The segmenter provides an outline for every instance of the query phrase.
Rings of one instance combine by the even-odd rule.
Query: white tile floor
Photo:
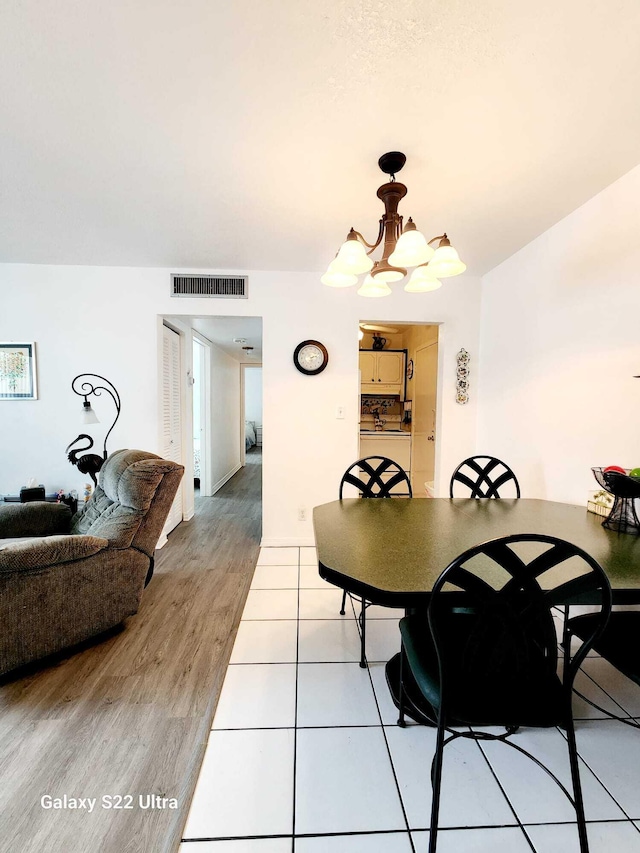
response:
[[[359,668],[359,632],[352,606],[342,618],[339,613],[341,594],[319,578],[314,548],[263,548],[235,643],[181,845],[181,853],[423,853],[427,848],[431,790],[429,776],[435,731],[423,726],[396,727],[397,711],[389,697],[383,664],[399,649],[398,612],[375,607],[368,610],[367,633],[368,671]],[[578,853],[574,812],[550,779],[520,754],[496,742],[457,741],[446,749],[438,853]],[[640,853],[640,732],[603,718],[583,701],[576,699],[577,734],[591,853]],[[589,657],[577,685],[583,693],[605,707],[631,715],[640,713],[640,689],[595,655]],[[568,759],[563,733],[556,729],[526,729],[518,734],[519,741],[568,782]]]

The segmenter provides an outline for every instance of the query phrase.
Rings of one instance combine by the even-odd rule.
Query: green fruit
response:
[[[629,476],[640,480],[640,467],[636,467],[630,471]]]

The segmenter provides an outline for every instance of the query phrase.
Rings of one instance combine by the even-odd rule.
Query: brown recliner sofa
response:
[[[74,517],[64,504],[41,502],[0,505],[0,674],[78,643],[119,624],[124,618],[137,612],[142,593],[153,572],[154,551],[184,471],[183,466],[141,450],[118,450],[106,460],[100,472],[98,485],[90,499]]]

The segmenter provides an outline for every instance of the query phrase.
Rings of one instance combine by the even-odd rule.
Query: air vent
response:
[[[208,275],[191,276],[171,274],[171,295],[175,297],[206,297],[229,298],[248,298],[248,276],[242,276],[227,277]]]

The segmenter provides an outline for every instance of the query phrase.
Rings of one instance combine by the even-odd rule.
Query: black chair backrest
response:
[[[512,470],[507,465],[497,458],[479,455],[467,458],[457,467],[452,476],[450,484],[450,498],[459,497],[484,498],[500,498],[499,489],[512,481],[515,487],[515,497],[520,498],[520,488],[516,477]],[[454,494],[454,484],[458,482],[470,490],[470,494]]]
[[[378,456],[370,456],[357,461],[350,466],[342,477],[339,492],[339,499],[343,498],[343,488],[345,484],[354,485],[360,492],[363,498],[412,497],[412,490],[410,481],[406,473],[399,464],[389,458]],[[403,483],[407,490],[390,492]]]
[[[507,713],[521,714],[528,707],[529,684],[540,680],[532,678],[535,673],[552,677],[557,672],[558,642],[553,615],[553,607],[585,600],[600,605],[599,618],[582,644],[565,661],[561,689],[569,713],[572,684],[578,669],[592,645],[603,632],[611,610],[611,588],[603,569],[591,556],[573,544],[551,536],[534,534],[518,534],[487,542],[464,552],[444,570],[434,585],[427,612],[428,622],[438,659],[442,706],[450,699],[455,707],[463,707],[472,690],[481,707],[495,706],[497,700]]]

